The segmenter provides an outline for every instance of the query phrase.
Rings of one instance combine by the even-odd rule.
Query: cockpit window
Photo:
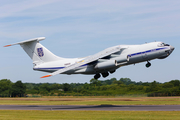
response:
[[[160,44],[159,42],[158,47],[171,46],[169,44],[161,43]]]

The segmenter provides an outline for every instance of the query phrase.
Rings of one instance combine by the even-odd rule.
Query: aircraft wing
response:
[[[71,70],[83,65],[93,62],[101,58],[103,58],[119,51],[120,51],[121,47],[120,46],[116,46],[114,47],[108,48],[94,55],[86,57],[86,58],[73,64],[66,67],[62,69],[56,71],[48,75],[41,77],[42,78],[53,76],[59,74],[60,74],[69,70]]]

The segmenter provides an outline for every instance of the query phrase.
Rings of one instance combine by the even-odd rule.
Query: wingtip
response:
[[[47,75],[42,77],[40,78],[44,78],[52,76],[53,75]]]
[[[3,47],[8,47],[13,45],[6,45]]]

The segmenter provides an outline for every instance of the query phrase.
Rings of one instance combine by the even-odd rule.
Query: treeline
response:
[[[17,96],[22,97],[24,97],[26,92],[26,85],[21,82],[22,81],[17,81],[16,83],[12,83],[11,81],[6,79],[2,79],[1,81],[0,79],[0,97],[19,97]]]
[[[48,83],[41,83],[37,84],[33,83],[23,83],[20,81],[15,82],[17,83],[12,83],[11,81],[6,79],[0,80],[0,96],[13,96],[11,97],[20,96],[31,95],[52,96],[112,96],[131,95],[135,95],[156,96],[180,96],[180,80],[172,80],[169,82],[164,83],[160,83],[155,81],[151,82],[139,82],[131,81],[131,79],[127,78],[122,78],[118,80],[115,78],[111,78],[113,79],[103,81],[94,79],[90,79],[90,83],[72,83],[70,84],[66,83],[62,84],[52,83],[54,84]]]

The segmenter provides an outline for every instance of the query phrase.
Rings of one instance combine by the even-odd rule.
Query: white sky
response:
[[[179,70],[180,64],[180,57],[178,53],[180,42],[180,1],[174,0],[153,0],[149,1],[141,0],[25,0],[18,0],[14,1],[10,0],[0,0],[0,45],[3,47],[0,47],[1,60],[0,65],[0,79],[9,79],[14,82],[18,80],[22,80],[22,82],[42,83],[46,82],[53,83],[72,83],[70,82],[78,83],[78,82],[82,83],[89,82],[93,75],[58,75],[44,79],[40,79],[40,77],[45,75],[48,73],[33,71],[32,61],[20,46],[16,46],[5,48],[2,46],[9,44],[18,42],[32,38],[44,36],[47,39],[41,42],[42,44],[55,54],[61,57],[67,57],[71,58],[76,57],[82,57],[94,54],[108,47],[123,44],[142,44],[146,42],[162,41],[172,45],[176,48],[172,55],[168,58],[163,60],[157,60],[151,61],[153,67],[146,68],[144,63],[123,67],[119,69],[113,74],[106,78],[100,78],[100,80],[106,80],[114,77],[118,79],[118,80],[123,77],[127,77],[134,81],[151,82],[155,80],[159,82],[166,82],[175,79],[180,79],[180,74]]]

